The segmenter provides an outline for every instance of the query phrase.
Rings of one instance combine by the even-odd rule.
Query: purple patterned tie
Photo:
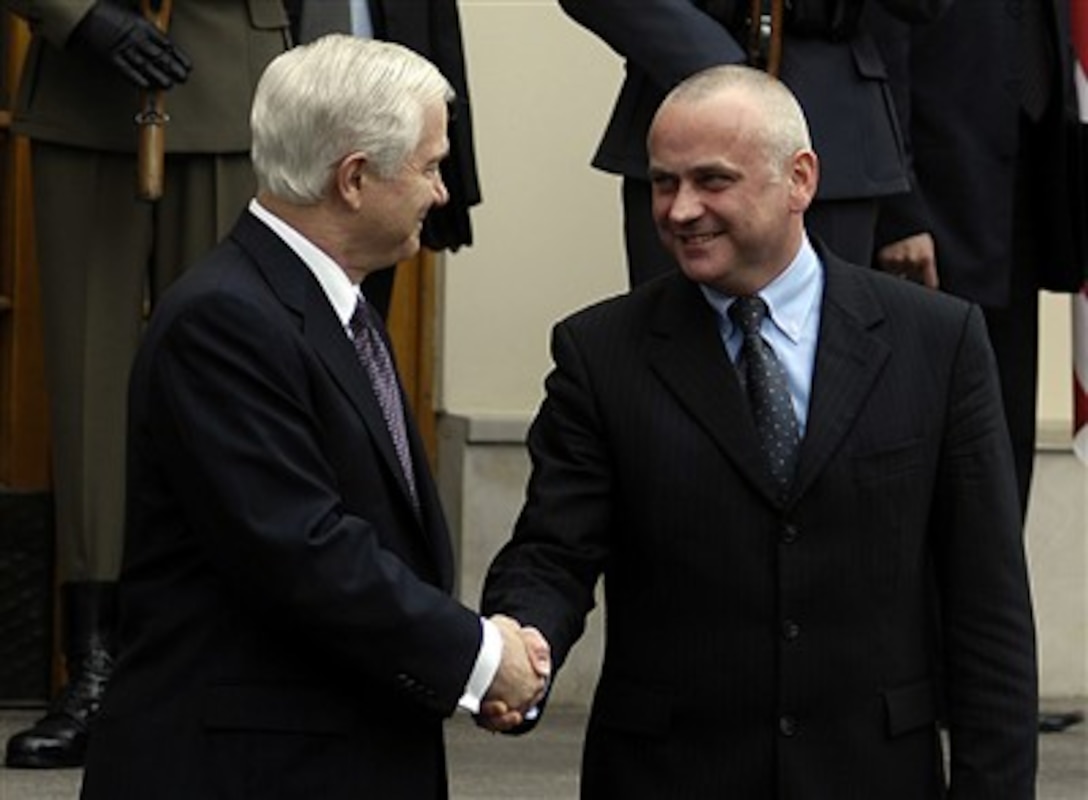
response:
[[[764,452],[767,456],[771,474],[784,493],[789,487],[794,475],[799,444],[799,427],[793,408],[784,371],[773,350],[760,334],[761,323],[768,311],[765,302],[757,296],[737,297],[729,309],[729,316],[744,336],[739,367],[747,392],[751,409]]]
[[[373,308],[360,293],[355,310],[349,322],[349,326],[357,356],[368,373],[376,397],[395,447],[396,453],[410,490],[413,502],[418,508],[418,501],[407,434],[402,400],[393,362],[379,329],[380,323]]]

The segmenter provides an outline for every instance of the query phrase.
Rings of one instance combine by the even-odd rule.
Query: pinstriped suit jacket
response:
[[[588,728],[583,763],[583,797],[685,798],[700,797],[917,800],[942,797],[935,683],[943,670],[953,751],[953,798],[1031,798],[1035,761],[1036,673],[1032,617],[1013,474],[994,368],[980,311],[961,301],[849,265],[821,251],[827,278],[809,418],[792,497],[780,503],[766,473],[738,379],[721,343],[713,313],[695,285],[676,273],[558,323],[553,336],[554,369],[546,381],[546,398],[528,436],[534,471],[512,541],[498,555],[485,586],[484,609],[505,611],[545,632],[560,663],[581,633],[598,575],[604,575],[607,628],[604,662]]]

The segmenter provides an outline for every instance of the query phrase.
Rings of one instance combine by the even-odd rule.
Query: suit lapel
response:
[[[651,326],[649,357],[650,367],[731,461],[736,469],[771,502],[778,504],[777,491],[770,477],[744,394],[720,337],[716,316],[697,286],[678,276],[665,287]],[[863,268],[845,263],[821,248],[819,253],[825,267],[826,283],[822,304],[821,323],[806,432],[802,443],[798,472],[790,493],[791,500],[800,496],[812,484],[854,424],[891,350],[874,331],[884,320],[878,300],[868,287]]]
[[[798,471],[791,494],[797,498],[811,485],[852,427],[890,353],[887,343],[875,334],[875,330],[883,321],[884,316],[878,301],[865,280],[864,268],[847,264],[821,249],[820,255],[825,267],[826,282],[822,304],[820,329],[806,432],[802,443]]]
[[[757,435],[735,370],[722,343],[716,316],[697,286],[677,275],[665,288],[652,323],[648,354],[650,367],[741,473],[769,499],[774,500],[776,492],[764,463]]]
[[[353,347],[319,287],[315,284],[308,293],[308,301],[304,316],[304,336],[313,347],[331,375],[359,412],[387,466],[396,477],[398,485],[406,497],[410,497],[403,470],[397,457],[393,441],[367,372],[360,363]],[[407,425],[408,411],[405,415]]]
[[[351,343],[320,286],[294,252],[266,226],[246,212],[232,234],[251,254],[271,287],[284,305],[299,318],[302,334],[318,356],[335,382],[359,414],[369,432],[379,454],[395,477],[406,502],[411,504],[411,495],[380,407],[366,371],[359,362]],[[410,434],[413,463],[424,456],[416,447],[417,437]],[[410,411],[405,409],[406,423],[411,431],[412,424]]]

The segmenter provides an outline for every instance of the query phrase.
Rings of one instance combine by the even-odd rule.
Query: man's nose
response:
[[[688,222],[701,216],[703,212],[703,204],[699,193],[693,186],[683,181],[677,189],[669,209],[669,220],[678,223]]]
[[[443,206],[449,201],[450,195],[440,172],[437,172],[434,180],[435,205]]]

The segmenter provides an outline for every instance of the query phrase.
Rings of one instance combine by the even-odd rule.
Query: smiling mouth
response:
[[[694,245],[696,246],[706,244],[723,234],[719,231],[717,232],[709,232],[689,234],[677,234],[677,238],[685,245]]]

